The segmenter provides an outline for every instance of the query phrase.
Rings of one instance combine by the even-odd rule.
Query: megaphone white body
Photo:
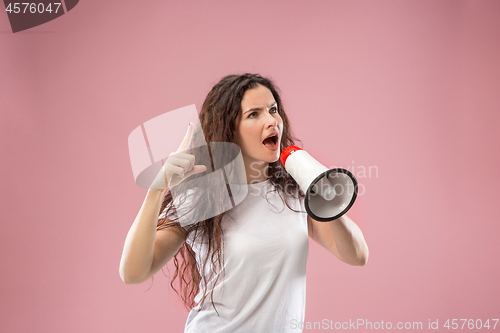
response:
[[[357,181],[353,174],[348,170],[340,168],[329,169],[320,163],[304,150],[296,146],[289,146],[283,150],[280,158],[286,170],[305,192],[305,207],[309,216],[315,220],[323,222],[327,222],[337,219],[343,215],[352,207],[357,196]]]

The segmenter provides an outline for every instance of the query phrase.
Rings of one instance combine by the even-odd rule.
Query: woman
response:
[[[199,116],[202,130],[194,134],[191,124],[178,152],[167,159],[164,170],[170,192],[150,189],[126,239],[119,272],[126,284],[142,283],[151,277],[173,258],[176,269],[171,284],[190,310],[184,332],[292,332],[292,323],[303,322],[305,310],[305,277],[309,236],[340,260],[352,265],[364,265],[368,257],[368,249],[361,231],[354,222],[345,216],[327,223],[314,221],[305,212],[303,191],[284,169],[279,159],[281,151],[286,147],[295,143],[281,99],[272,81],[257,74],[227,75],[215,85],[207,96]],[[227,212],[212,217],[206,216],[198,209],[203,203],[221,205],[226,188],[199,185],[194,191],[186,186],[186,177],[204,179],[210,164],[200,165],[200,154],[185,154],[191,140],[198,141],[202,135],[209,142],[232,142],[240,146],[246,173],[246,184],[242,186],[249,192],[245,199]],[[179,223],[179,216],[197,223]],[[174,288],[173,282],[179,278],[180,293]],[[192,193],[189,195],[172,197],[176,193]],[[231,197],[234,188],[228,188]]]

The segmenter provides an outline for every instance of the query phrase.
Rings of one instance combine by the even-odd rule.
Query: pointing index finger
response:
[[[187,150],[188,149],[192,139],[193,135],[193,124],[190,122],[185,136],[182,142],[177,151],[178,152],[183,152]]]

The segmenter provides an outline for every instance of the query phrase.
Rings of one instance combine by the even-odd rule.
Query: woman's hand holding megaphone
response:
[[[193,135],[193,125],[191,122],[184,138],[176,153],[171,153],[162,168],[165,184],[167,188],[175,186],[191,175],[203,172],[207,169],[205,165],[194,165],[195,160],[195,156],[184,152],[189,148]]]

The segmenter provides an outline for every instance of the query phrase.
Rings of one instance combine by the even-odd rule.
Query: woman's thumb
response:
[[[191,176],[191,175],[201,173],[206,171],[207,169],[208,168],[204,165],[195,165],[189,172],[184,175],[184,178]]]

